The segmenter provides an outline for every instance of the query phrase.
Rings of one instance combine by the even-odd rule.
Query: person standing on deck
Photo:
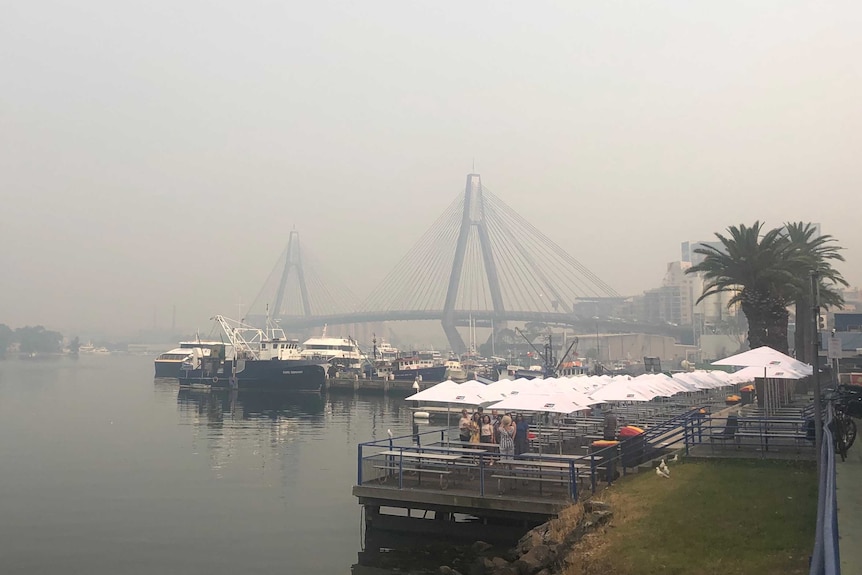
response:
[[[529,424],[522,414],[517,414],[515,418],[516,435],[515,436],[515,455],[517,456],[530,451],[529,436]]]
[[[508,415],[504,415],[501,421],[500,430],[500,453],[501,459],[510,459],[514,457],[515,453],[515,443],[519,434],[517,429],[510,416]]]
[[[514,457],[515,451],[515,443],[518,433],[515,425],[511,417],[507,414],[501,419],[500,430],[500,445],[499,449],[500,455],[500,461],[510,460]],[[498,491],[501,495],[509,489],[509,481],[501,477],[498,481]],[[509,464],[503,464],[505,468],[509,468]]]
[[[481,420],[478,412],[473,414],[470,423],[470,434],[469,443],[480,443],[480,438]]]
[[[471,434],[470,429],[471,419],[468,413],[467,409],[463,409],[461,413],[462,414],[459,423],[459,437],[461,442],[469,442]]]
[[[484,415],[481,422],[480,431],[480,443],[494,443],[493,426],[490,415]]]

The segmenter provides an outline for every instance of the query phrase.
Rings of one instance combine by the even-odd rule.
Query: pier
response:
[[[414,393],[414,380],[393,380],[382,378],[368,378],[349,376],[351,377],[326,377],[325,387],[326,391],[339,392],[378,393],[378,394],[389,393],[404,396]],[[437,382],[423,382],[423,387],[439,383]]]
[[[528,530],[554,517],[564,508],[595,493],[597,489],[642,466],[651,466],[651,460],[683,446],[702,431],[703,417],[686,405],[682,413],[666,415],[640,438],[621,442],[610,447],[591,449],[590,444],[602,419],[583,417],[565,425],[531,428],[533,450],[514,459],[501,458],[495,444],[461,443],[457,437],[457,429],[442,427],[433,430],[358,444],[357,480],[352,493],[363,507],[366,534],[380,531],[421,534],[493,542],[511,543]]]

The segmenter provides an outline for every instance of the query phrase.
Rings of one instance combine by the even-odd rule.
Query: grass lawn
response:
[[[571,558],[572,564],[564,575],[613,574],[638,575],[642,574],[731,575],[739,574],[782,575],[807,573],[809,557],[813,549],[817,500],[816,464],[809,462],[744,460],[711,460],[671,464],[671,478],[662,478],[651,472],[629,475],[595,497],[611,503],[615,516],[606,529],[586,538],[576,549]]]

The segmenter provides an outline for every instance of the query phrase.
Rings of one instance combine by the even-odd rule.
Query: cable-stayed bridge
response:
[[[335,287],[337,282],[322,279],[316,272],[309,251],[301,248],[297,231],[291,231],[288,246],[252,308],[260,314],[263,303],[269,305],[269,316],[277,318],[286,330],[300,330],[318,326],[388,321],[437,320],[441,322],[452,349],[460,353],[468,349],[456,328],[473,322],[477,325],[504,327],[507,321],[538,322],[575,327],[585,334],[601,328],[605,331],[620,331],[621,326],[610,320],[597,321],[593,313],[584,318],[576,312],[576,301],[606,302],[623,299],[616,291],[483,186],[479,174],[468,174],[464,193],[458,196],[365,300],[361,301],[345,287]],[[638,331],[668,333],[671,326],[639,326]]]

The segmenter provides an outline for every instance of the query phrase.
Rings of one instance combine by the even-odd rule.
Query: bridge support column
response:
[[[447,291],[446,299],[444,304],[442,326],[453,351],[459,354],[466,352],[467,348],[456,327],[454,315],[470,233],[475,228],[477,235],[494,312],[501,315],[504,311],[502,294],[486,220],[481,178],[478,174],[468,174],[465,187],[463,214]]]

